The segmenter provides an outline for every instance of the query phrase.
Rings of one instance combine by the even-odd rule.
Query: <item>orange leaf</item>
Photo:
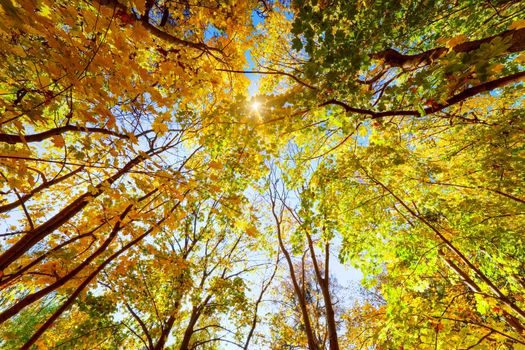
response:
[[[55,147],[59,147],[60,148],[64,146],[65,144],[64,137],[63,139],[62,135],[56,135],[52,137],[52,141]]]
[[[258,231],[256,227],[252,225],[249,225],[246,229],[246,234],[251,237],[253,238],[257,237],[258,233]]]
[[[222,169],[223,167],[223,165],[219,162],[215,161],[211,161],[209,164],[209,167],[215,169]]]

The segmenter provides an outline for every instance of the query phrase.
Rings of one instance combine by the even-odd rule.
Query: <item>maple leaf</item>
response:
[[[52,137],[52,142],[54,146],[60,148],[64,146],[65,145],[65,141],[62,135],[56,135]]]
[[[210,168],[219,170],[223,168],[223,166],[220,162],[211,160],[208,164]]]
[[[166,133],[169,129],[167,125],[164,122],[155,120],[152,124],[152,129],[157,133],[161,134],[161,135]]]
[[[257,229],[254,225],[248,225],[245,231],[247,235],[253,238],[255,238],[257,237],[259,233]]]

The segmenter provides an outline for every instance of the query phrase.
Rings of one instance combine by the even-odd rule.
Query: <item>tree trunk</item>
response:
[[[171,315],[166,323],[166,324],[162,329],[161,335],[159,339],[155,345],[152,350],[160,350],[164,349],[164,347],[167,341],[172,328],[175,321],[175,316]]]
[[[2,271],[50,234],[67,222],[81,211],[88,205],[89,201],[104,193],[104,186],[111,185],[135,166],[144,160],[144,156],[140,155],[130,161],[121,169],[116,173],[95,186],[94,190],[87,191],[72,202],[50,219],[35,229],[30,231],[4,252],[0,257],[0,271]]]
[[[325,243],[325,255],[324,278],[317,261],[317,257],[316,257],[312,239],[308,231],[305,230],[308,242],[309,249],[313,264],[317,281],[321,289],[325,308],[329,342],[329,346],[330,350],[339,350],[337,331],[337,326],[335,320],[335,313],[334,311],[329,288],[329,244]]]
[[[200,315],[200,311],[194,306],[192,309],[190,320],[187,327],[186,327],[182,341],[181,340],[180,350],[189,350],[189,346],[191,338],[194,332],[194,328],[197,321]]]

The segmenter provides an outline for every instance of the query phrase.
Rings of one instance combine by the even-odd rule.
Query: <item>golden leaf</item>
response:
[[[168,126],[160,121],[156,120],[152,123],[152,128],[156,133],[163,134],[167,132],[168,130]]]

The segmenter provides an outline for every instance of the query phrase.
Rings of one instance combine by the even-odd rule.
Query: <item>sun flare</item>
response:
[[[255,112],[258,112],[260,110],[261,104],[260,102],[256,101],[254,101],[251,105],[251,110]]]

